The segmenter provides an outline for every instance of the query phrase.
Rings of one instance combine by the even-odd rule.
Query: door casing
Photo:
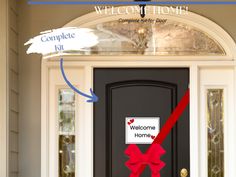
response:
[[[236,77],[236,63],[233,61],[203,61],[199,60],[189,61],[160,61],[151,56],[143,56],[143,60],[133,61],[133,57],[126,56],[122,56],[122,60],[115,60],[111,57],[103,57],[103,61],[85,60],[86,57],[69,56],[64,58],[65,62],[65,70],[67,74],[73,73],[76,69],[80,69],[82,71],[80,76],[76,75],[75,76],[71,75],[72,82],[81,77],[81,83],[74,83],[82,86],[81,89],[88,92],[90,88],[93,88],[93,69],[97,68],[164,68],[171,67],[176,68],[181,67],[185,67],[189,68],[190,74],[190,83],[189,85],[190,91],[190,161],[191,177],[207,177],[206,151],[206,145],[203,141],[203,137],[206,136],[201,130],[205,124],[201,122],[205,121],[202,113],[204,112],[201,102],[202,95],[200,86],[201,82],[200,79],[201,71],[216,70],[220,71],[231,70],[233,73],[233,82],[231,87],[235,89]],[[80,125],[77,138],[76,145],[79,158],[75,160],[78,165],[79,171],[76,177],[86,176],[89,177],[93,177],[93,105],[86,102],[86,99],[79,97],[78,120]],[[42,65],[42,133],[41,140],[42,148],[41,159],[42,163],[41,170],[42,177],[57,177],[55,172],[51,173],[51,171],[55,171],[57,163],[51,164],[49,169],[48,163],[52,162],[49,157],[54,160],[57,158],[57,154],[51,154],[48,148],[53,141],[56,143],[54,139],[49,139],[50,130],[48,128],[49,111],[48,107],[49,99],[48,95],[49,93],[48,86],[50,81],[49,77],[51,70],[58,70],[57,74],[60,75],[59,64],[59,58],[55,58],[48,61],[43,60]],[[225,141],[225,145],[230,151],[225,151],[225,161],[230,160],[234,165],[236,162],[236,153],[231,150],[236,147],[236,142],[233,138],[232,133],[236,134],[236,122],[233,120],[226,121],[226,127],[230,130],[231,134],[227,134],[224,136],[228,136]],[[232,106],[229,119],[233,119],[233,117],[236,113],[236,104],[235,106],[236,94],[231,90],[231,95],[233,99]],[[236,174],[236,170],[230,164],[225,165],[226,177],[230,177]],[[218,87],[218,84],[211,83],[208,85]],[[59,85],[64,84],[61,80]],[[86,133],[86,139],[83,137]],[[86,120],[82,118],[86,116]],[[56,176],[49,176],[52,174]]]
[[[74,56],[72,55],[64,57],[65,63],[65,69],[67,74],[73,73],[77,69],[82,70],[82,75],[76,75],[71,78],[74,84],[80,85],[82,90],[88,92],[90,88],[93,88],[93,69],[96,68],[159,68],[163,67],[168,68],[172,67],[176,68],[181,67],[189,68],[190,72],[190,126],[190,161],[191,177],[207,177],[207,164],[202,162],[206,161],[206,147],[204,143],[201,143],[206,135],[199,130],[205,126],[204,121],[204,114],[202,114],[205,110],[201,102],[205,98],[201,90],[201,83],[202,73],[206,72],[213,69],[218,70],[230,69],[233,74],[231,86],[231,92],[236,89],[236,46],[234,41],[226,31],[214,22],[204,17],[189,11],[188,15],[181,16],[171,15],[148,15],[147,18],[162,18],[185,23],[198,29],[213,37],[224,49],[227,55],[223,56],[144,56],[140,55],[136,56]],[[60,75],[59,64],[59,59],[55,56],[49,60],[42,60],[42,77],[41,86],[42,96],[41,103],[42,115],[41,148],[41,177],[56,177],[57,163],[54,162],[57,158],[55,153],[51,153],[49,149],[50,143],[55,144],[56,140],[52,138],[50,140],[49,135],[56,132],[51,132],[48,125],[49,118],[55,119],[55,113],[50,116],[49,101],[49,88],[50,82],[49,77],[53,69],[57,69],[57,75]],[[80,127],[75,146],[81,150],[77,152],[80,158],[75,160],[80,169],[76,177],[93,177],[93,108],[92,104],[86,103],[84,98],[79,97],[78,101],[80,105],[78,109],[78,119]],[[63,27],[80,27],[87,28],[110,21],[114,21],[120,18],[127,18],[127,15],[99,15],[95,12],[91,12],[70,22]],[[236,105],[234,100],[236,100],[236,94],[232,93],[231,97],[233,101],[231,105],[230,119],[226,122],[230,133],[225,142],[227,149],[225,156],[225,161],[229,161],[229,156],[231,164],[236,164],[236,153],[231,149],[236,149],[236,139],[231,135],[236,135],[236,122],[233,118],[236,114]],[[225,167],[226,172],[224,177],[234,177],[236,170],[229,163]],[[65,85],[65,82],[57,77],[53,78],[58,81],[54,84]],[[129,14],[128,18],[139,18],[139,14]],[[216,84],[210,83],[216,87],[223,85],[221,84]],[[82,79],[81,83],[77,83],[78,77]],[[86,140],[81,134],[86,134]],[[83,140],[83,144],[79,143]],[[226,145],[230,143],[230,147]]]

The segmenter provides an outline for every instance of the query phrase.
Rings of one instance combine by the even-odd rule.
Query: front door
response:
[[[189,81],[189,68],[151,68],[131,69],[125,68],[107,69],[99,68],[94,70],[94,89],[99,98],[99,102],[95,103],[94,110],[94,177],[128,177],[130,173],[129,169],[124,164],[129,158],[123,153],[128,146],[126,143],[126,123],[125,121],[127,117],[141,117],[146,118],[155,117],[159,117],[161,127],[163,126],[173,110],[181,99],[188,87]],[[187,108],[161,146],[166,150],[166,154],[162,156],[161,160],[167,164],[161,171],[161,177],[179,177],[179,173],[182,168],[185,168],[189,171],[190,154],[189,149],[189,108]],[[146,167],[141,176],[142,177],[151,177],[150,169]],[[137,144],[143,153],[151,144]]]

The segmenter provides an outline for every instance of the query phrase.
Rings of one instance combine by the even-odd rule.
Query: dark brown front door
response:
[[[160,123],[162,127],[171,113],[184,94],[188,87],[189,79],[189,70],[186,68],[158,68],[152,69],[148,68],[142,69],[129,69],[125,68],[119,69],[101,69],[94,69],[94,88],[95,92],[99,98],[99,102],[95,103],[94,110],[94,177],[129,177],[130,171],[124,164],[128,159],[124,152],[128,145],[125,142],[125,117],[160,117]],[[160,159],[165,162],[166,166],[161,171],[161,177],[179,177],[179,173],[180,169],[185,168],[189,170],[189,163],[190,159],[189,155],[189,108],[187,108],[182,116],[165,140],[162,144],[167,153]],[[150,169],[146,168],[140,177],[151,177]],[[143,153],[150,145],[138,145]]]

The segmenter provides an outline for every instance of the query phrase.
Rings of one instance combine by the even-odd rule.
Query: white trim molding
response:
[[[0,176],[3,177],[8,177],[8,110],[7,112],[8,104],[8,83],[8,66],[8,35],[8,0],[1,0],[0,3],[0,33]]]
[[[200,102],[201,95],[200,79],[200,75],[202,68],[216,68],[220,71],[225,71],[225,68],[235,69],[234,79],[236,83],[236,46],[232,38],[218,25],[202,16],[190,12],[185,16],[163,15],[158,15],[158,18],[166,18],[185,23],[196,27],[212,37],[219,42],[226,52],[227,56],[164,56],[162,57],[150,56],[80,56],[72,55],[64,56],[65,64],[65,68],[68,74],[73,78],[73,82],[79,84],[80,79],[80,85],[84,90],[88,90],[93,87],[93,72],[94,68],[177,68],[189,68],[190,72],[190,134],[191,138],[190,143],[190,177],[207,177],[206,171],[207,167],[206,162],[201,161],[206,157],[200,157],[206,145],[201,140],[203,135],[201,132],[201,122],[199,117],[202,115],[200,111],[202,106]],[[50,127],[55,125],[49,125],[48,120],[55,119],[55,115],[48,114],[53,111],[50,104],[50,99],[54,99],[55,96],[51,95],[50,86],[50,76],[55,69],[59,74],[59,57],[53,57],[49,60],[42,60],[42,91],[41,110],[42,114],[41,135],[41,177],[57,177],[56,173],[57,168],[50,168],[50,159],[55,160],[55,155],[56,151],[50,151],[50,144],[56,144],[57,140],[49,136],[51,131]],[[76,159],[76,163],[80,169],[78,173],[76,173],[76,177],[93,177],[93,106],[83,101],[79,100],[80,108],[78,113],[80,124],[79,136],[76,149],[80,158]],[[65,27],[88,27],[105,22],[127,17],[126,15],[98,15],[94,12],[78,18],[65,25]],[[225,169],[228,171],[225,174],[226,177],[233,177],[235,173],[229,173],[234,171],[232,168],[233,164]],[[53,82],[64,83],[60,74],[53,77]],[[235,132],[235,120],[231,119],[231,133]],[[233,140],[231,145],[230,152],[236,145],[236,141]],[[139,15],[129,15],[129,18],[139,18]],[[232,156],[232,161],[236,163],[236,156]],[[230,94],[235,95],[231,85]],[[80,74],[73,74],[78,70],[82,70]],[[156,17],[147,14],[147,18]],[[226,160],[228,160],[229,151],[226,155]],[[236,106],[235,100],[231,107]],[[87,135],[89,137],[84,139],[83,135]],[[230,112],[235,112],[231,108]],[[81,150],[78,153],[77,148]],[[79,142],[83,141],[83,145]],[[226,143],[230,143],[228,140]]]
[[[218,42],[223,48],[226,53],[226,56],[221,56],[220,55],[221,59],[230,60],[235,60],[236,58],[236,45],[233,39],[232,38],[224,29],[214,22],[202,16],[192,12],[189,11],[185,14],[181,15],[177,15],[174,13],[169,14],[165,15],[161,14],[150,14],[146,15],[146,18],[159,18],[172,20],[174,21],[183,23],[194,27],[205,33],[209,36],[210,36]],[[104,22],[114,21],[118,20],[122,18],[124,19],[127,18],[127,14],[111,14],[107,15],[101,14],[97,14],[97,12],[92,12],[90,13],[85,15],[77,18],[70,22],[65,25],[64,27],[82,27],[89,28],[96,25],[97,24],[106,23]],[[130,14],[129,13],[128,18],[132,19],[133,18],[140,18],[139,14]],[[208,59],[219,59],[218,57],[214,56],[203,56],[203,58]],[[117,8],[116,10],[113,11],[117,11]]]
[[[201,144],[200,145],[200,167],[199,165],[200,175],[198,176],[204,177],[208,176],[208,169],[209,171],[208,162],[208,149],[207,145],[209,140],[208,137],[208,130],[207,109],[207,89],[223,89],[223,107],[224,141],[224,177],[232,177],[236,172],[234,165],[232,165],[236,163],[235,142],[236,144],[235,137],[236,132],[235,123],[235,110],[234,112],[235,104],[235,99],[234,101],[235,96],[234,81],[235,83],[234,74],[235,72],[234,67],[202,67],[199,72],[200,82],[199,87],[200,85],[200,94],[199,99],[200,107],[199,105],[200,110],[199,119],[200,131],[199,136]]]
[[[70,70],[75,68],[84,70],[83,75],[76,74],[76,79],[71,74],[70,78],[74,78],[74,83],[78,82],[78,80],[84,80],[82,87],[84,90],[88,90],[93,87],[93,69],[96,68],[164,68],[174,68],[185,67],[190,69],[190,134],[191,138],[190,143],[190,168],[191,166],[190,175],[192,177],[200,177],[203,169],[206,173],[207,164],[202,163],[201,150],[205,147],[205,143],[202,143],[201,138],[202,134],[200,130],[201,123],[199,119],[200,115],[200,84],[200,78],[199,73],[202,68],[216,68],[225,72],[225,68],[235,68],[235,63],[232,61],[207,61],[203,62],[195,61],[174,61],[170,62],[166,61],[151,61],[149,57],[143,56],[147,61],[130,61],[127,62],[123,60],[117,61],[107,61],[81,61],[69,60],[66,57],[65,68],[70,75]],[[50,144],[53,144],[57,141],[49,140],[48,133],[50,128],[46,121],[52,119],[56,116],[49,117],[49,102],[48,98],[52,98],[49,95],[49,74],[51,70],[57,68],[59,74],[59,60],[51,61],[43,60],[42,75],[42,151],[42,177],[55,177],[48,175],[50,170],[47,166],[48,162],[48,157],[52,155],[48,148]],[[93,108],[91,104],[80,102],[80,108],[83,107],[83,111],[78,116],[87,119],[80,119],[80,123],[82,127],[79,134],[83,137],[83,135],[88,135],[85,141],[79,138],[84,144],[78,144],[80,151],[79,152],[80,158],[77,162],[81,168],[77,177],[81,177],[85,176],[89,177],[93,177],[93,133]],[[227,169],[227,177],[231,177],[228,171],[232,171],[230,165]],[[234,94],[232,88],[230,93]],[[236,160],[236,157],[231,157],[232,159]],[[235,145],[230,144],[230,146],[235,147]],[[129,57],[122,56],[125,58],[129,59]],[[207,177],[205,174],[201,177]],[[235,124],[231,124],[233,127]],[[230,143],[228,140],[226,143]],[[86,157],[86,163],[84,160]]]

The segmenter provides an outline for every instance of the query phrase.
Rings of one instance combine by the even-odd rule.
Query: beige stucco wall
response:
[[[19,82],[20,92],[20,103],[19,107],[20,117],[19,127],[20,131],[20,139],[19,143],[20,155],[19,163],[20,177],[40,177],[40,110],[40,83],[41,61],[39,55],[26,55],[26,49],[23,45],[28,39],[38,34],[42,31],[50,29],[62,27],[63,25],[80,16],[94,10],[93,6],[77,5],[72,6],[70,5],[28,5],[25,0],[19,2],[20,6],[19,9],[19,32],[20,36],[19,45],[19,52],[20,59],[19,68],[20,78]],[[236,17],[236,6],[204,5],[189,6],[190,10],[206,17],[212,20],[221,26],[236,40],[236,23],[234,22]]]

